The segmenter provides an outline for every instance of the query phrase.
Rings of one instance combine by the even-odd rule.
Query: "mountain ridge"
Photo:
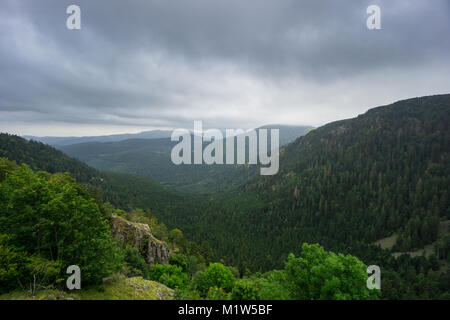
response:
[[[127,133],[107,135],[91,136],[40,136],[26,135],[20,136],[23,138],[40,142],[56,147],[60,147],[77,144],[95,142],[118,142],[133,139],[155,139],[170,138],[173,130],[150,130],[137,133]],[[278,128],[283,131],[286,131],[285,137],[281,139],[280,144],[285,144],[291,142],[299,135],[301,135],[314,127],[310,126],[296,125],[272,125],[268,124],[255,129],[263,129]],[[219,129],[224,133],[226,129]]]
[[[169,139],[131,139],[113,142],[90,142],[58,147],[64,152],[98,169],[116,172],[129,173],[148,177],[159,182],[164,185],[186,192],[204,194],[209,194],[228,191],[230,186],[238,185],[250,177],[258,173],[257,166],[235,165],[176,165],[171,162],[171,150],[179,142],[173,142]],[[257,129],[272,129],[276,127],[280,130],[280,146],[289,143],[310,131],[313,127],[305,126],[286,126],[268,125]]]

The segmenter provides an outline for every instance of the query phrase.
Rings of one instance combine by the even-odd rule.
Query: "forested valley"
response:
[[[75,256],[84,267],[89,283],[96,286],[103,277],[120,272],[161,282],[174,289],[176,298],[245,299],[439,299],[450,298],[450,237],[448,233],[450,164],[450,94],[405,100],[373,109],[355,118],[334,122],[313,130],[280,149],[280,172],[273,176],[250,175],[221,192],[205,195],[167,188],[145,177],[97,170],[45,144],[6,134],[0,134],[0,219],[1,249],[0,281],[5,292],[16,288],[19,273],[25,278],[44,265],[55,283],[61,278],[62,268]],[[114,241],[107,226],[110,215],[118,215],[130,220],[149,224],[155,236],[168,243],[173,254],[169,265],[146,266],[137,251]],[[365,288],[365,265],[379,265],[382,272],[382,293]],[[86,245],[89,233],[96,235],[96,245]],[[64,241],[54,236],[69,233]],[[342,266],[348,266],[349,273],[342,272]],[[394,239],[388,246],[383,239]],[[18,265],[28,266],[20,271]],[[218,183],[230,184],[225,180]]]

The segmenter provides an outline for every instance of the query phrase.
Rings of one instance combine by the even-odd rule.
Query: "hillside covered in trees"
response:
[[[241,276],[236,268],[216,262],[209,265],[196,244],[185,239],[179,228],[168,232],[164,224],[159,224],[149,211],[135,210],[131,212],[115,209],[111,205],[102,202],[66,173],[33,172],[25,163],[19,166],[5,158],[0,158],[0,299],[58,299],[183,299],[375,299],[379,297],[379,291],[370,291],[366,286],[366,265],[354,256],[328,252],[318,245],[303,244],[302,256],[289,255],[285,268],[264,273]],[[112,236],[113,225],[118,219],[121,224],[144,226],[162,239],[169,241],[170,259],[150,262],[145,256],[148,251],[142,249],[136,238],[126,239],[135,236],[129,231],[121,230],[122,237]],[[65,270],[72,265],[80,266],[83,285],[80,291],[68,292],[65,287]],[[149,235],[153,242],[165,247],[165,243]]]
[[[194,216],[181,214],[168,218],[191,232],[198,234],[220,252],[234,252],[230,257],[234,263],[263,269],[281,262],[281,254],[287,250],[294,250],[303,241],[318,242],[330,247],[349,251],[358,250],[379,239],[396,233],[400,235],[395,249],[405,252],[436,241],[439,222],[449,219],[449,182],[450,108],[450,94],[401,101],[392,105],[376,108],[356,118],[332,123],[312,131],[281,150],[280,171],[276,176],[257,176],[229,193],[217,195],[208,202],[208,209],[196,212]]]
[[[236,268],[235,274],[246,275],[253,287],[270,279],[280,279],[277,272],[266,275],[274,269],[287,271],[291,260],[285,261],[290,252],[299,257],[310,249],[301,247],[303,243],[319,243],[326,250],[354,255],[366,263],[379,265],[383,272],[382,297],[391,299],[414,298],[449,298],[450,285],[448,229],[439,234],[439,226],[450,219],[449,198],[450,94],[405,100],[373,109],[356,118],[334,122],[314,130],[281,149],[280,156],[280,172],[274,176],[255,176],[229,187],[227,192],[214,194],[207,197],[190,195],[168,189],[144,177],[100,172],[48,146],[9,135],[0,135],[0,155],[21,163],[28,163],[32,169],[53,172],[68,172],[81,183],[85,184],[94,196],[110,203],[117,208],[130,211],[136,208],[149,209],[152,215],[171,229],[180,228],[188,240],[198,243],[198,252],[208,261],[216,261]],[[374,244],[377,240],[396,234],[396,241],[390,249],[383,249]],[[431,255],[413,257],[408,254],[393,254],[421,249],[426,245],[432,245]],[[209,293],[197,288],[196,293],[204,297]],[[180,297],[191,297],[191,292],[179,292]]]
[[[20,164],[24,163],[28,165],[31,169],[45,171],[50,173],[67,172],[80,183],[91,189],[99,197],[115,206],[124,210],[130,210],[134,208],[147,208],[159,212],[170,211],[172,206],[177,204],[186,206],[186,203],[190,203],[196,201],[194,196],[185,197],[180,193],[174,192],[145,177],[125,174],[99,171],[78,160],[71,158],[60,151],[43,143],[34,141],[28,141],[17,136],[6,134],[0,134],[0,157],[5,157]]]
[[[383,237],[398,234],[398,239],[391,251],[403,252],[415,250],[431,243],[436,247],[429,259],[440,260],[445,277],[438,281],[448,289],[449,283],[448,261],[449,240],[438,239],[439,222],[450,219],[449,198],[450,95],[441,95],[407,100],[370,110],[357,118],[335,122],[312,131],[281,150],[280,171],[276,176],[255,177],[231,193],[217,195],[209,204],[209,210],[196,211],[196,215],[179,215],[169,218],[197,240],[204,240],[229,263],[239,266],[240,270],[262,270],[283,264],[283,255],[287,252],[299,252],[301,242],[320,243],[329,249],[352,253],[368,259],[372,263],[397,270],[416,264],[415,272],[409,270],[411,279],[425,270],[427,262],[411,262],[407,255],[401,263],[371,244]],[[434,261],[435,269],[439,268]]]
[[[251,177],[255,176],[259,171],[255,166],[249,167],[245,165],[190,165],[186,164],[178,165],[173,164],[171,160],[171,150],[179,142],[171,141],[170,137],[148,139],[136,138],[118,141],[106,142],[75,143],[56,147],[70,156],[78,159],[97,169],[122,173],[134,174],[148,177],[166,186],[189,193],[202,194],[209,194],[227,191],[245,182]],[[256,133],[260,129],[279,129],[280,146],[290,143],[314,128],[308,126],[268,125],[255,129]],[[224,160],[227,151],[224,144]],[[225,130],[221,131],[225,138]],[[236,156],[236,144],[234,153]]]

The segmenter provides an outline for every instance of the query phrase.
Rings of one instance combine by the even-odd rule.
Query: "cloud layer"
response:
[[[348,1],[252,0],[150,0],[70,0],[2,0],[0,6],[0,131],[39,135],[84,135],[139,131],[144,129],[191,127],[194,120],[201,120],[210,127],[252,127],[270,123],[321,125],[330,121],[355,116],[371,107],[410,97],[450,92],[450,37],[450,4],[444,0],[429,2],[420,0]],[[66,29],[66,7],[74,2],[82,8],[82,30]],[[379,4],[382,15],[382,30],[369,31],[366,27],[366,8],[371,4]]]

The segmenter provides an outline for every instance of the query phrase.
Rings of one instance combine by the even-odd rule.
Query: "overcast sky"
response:
[[[317,126],[336,120],[357,116],[370,108],[406,98],[450,92],[450,0],[357,0],[308,0],[48,0],[0,0],[0,131],[25,135],[92,135],[139,131],[157,128],[192,128],[194,120],[202,120],[207,127],[232,128],[248,128],[268,124],[301,124]],[[366,9],[372,3],[381,7],[382,30],[368,30],[366,26]],[[71,3],[81,6],[81,30],[67,30],[66,25],[66,9]]]

